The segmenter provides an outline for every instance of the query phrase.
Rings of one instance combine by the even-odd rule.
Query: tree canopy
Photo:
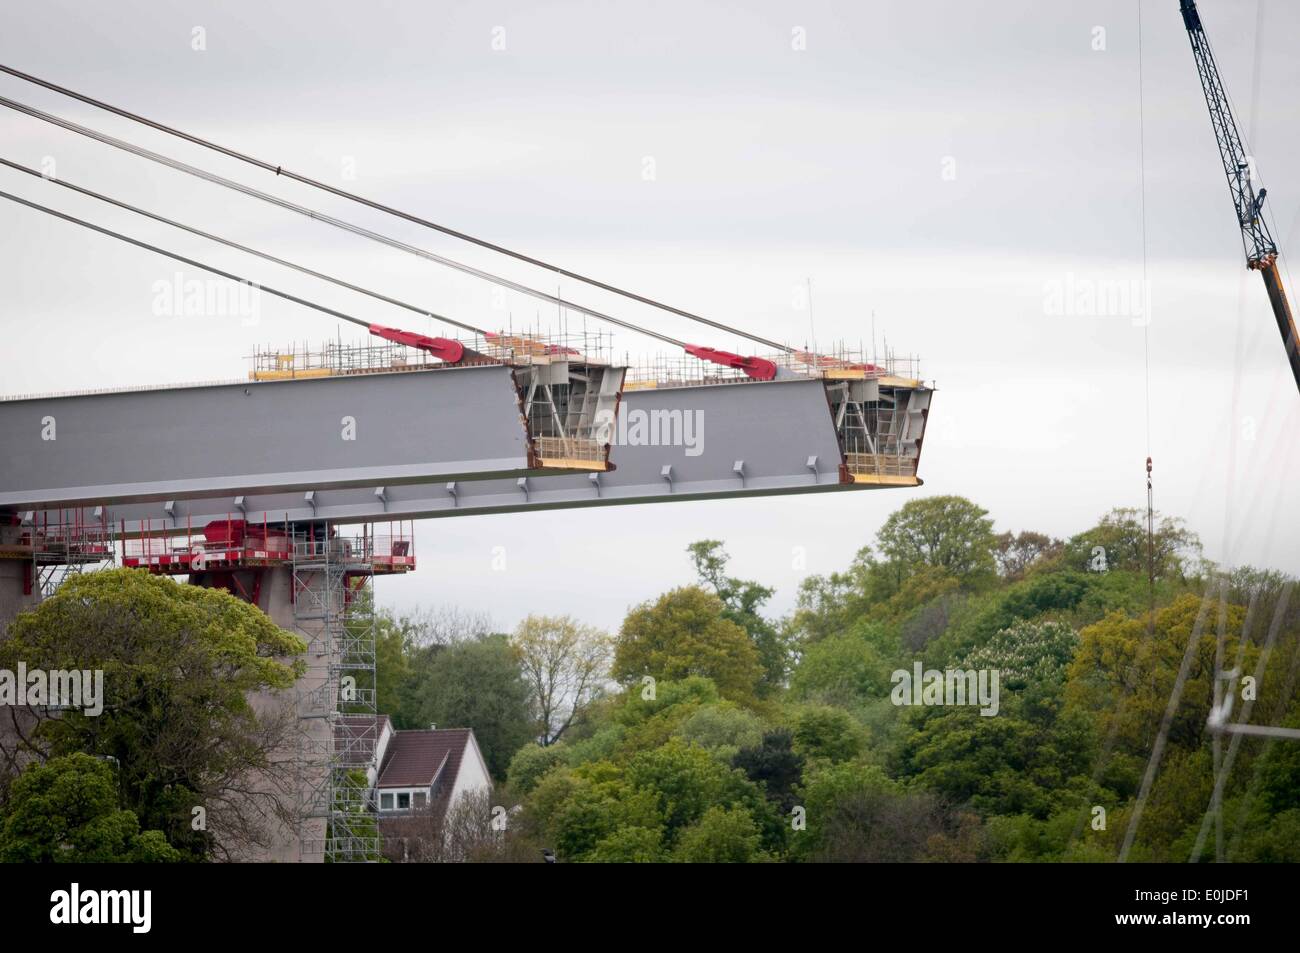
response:
[[[758,653],[745,630],[725,616],[725,606],[719,597],[698,587],[684,587],[672,591],[631,611],[624,622],[617,640],[613,669],[614,678],[625,685],[640,681],[644,677],[667,681],[699,676],[712,680],[724,697],[739,701],[752,700],[761,674]]]
[[[901,580],[921,566],[932,567],[958,579],[978,579],[992,575],[995,569],[994,553],[996,541],[987,511],[962,497],[949,495],[922,498],[910,501],[886,519],[878,534],[878,548]]]
[[[536,723],[531,707],[529,687],[509,638],[503,634],[489,634],[446,645],[431,645],[420,650],[413,665],[418,684],[414,694],[412,717],[418,727],[472,728],[493,778],[505,779],[512,755],[522,746],[534,739]]]
[[[559,740],[602,689],[609,669],[613,641],[602,631],[582,624],[570,617],[549,617],[530,615],[519,624],[512,638],[512,644],[519,658],[531,695],[531,702],[536,720],[536,733],[542,745],[552,744]]]
[[[675,590],[630,610],[617,640],[613,673],[624,689],[596,701],[560,745],[521,749],[511,767],[512,794],[520,800],[521,822],[513,835],[553,849],[559,860],[601,862],[1115,860],[1161,723],[1186,659],[1182,689],[1132,855],[1142,860],[1187,860],[1209,804],[1213,781],[1207,720],[1219,626],[1228,663],[1244,673],[1264,664],[1257,709],[1271,723],[1300,723],[1292,667],[1300,671],[1300,602],[1285,595],[1294,582],[1277,573],[1236,570],[1219,595],[1196,540],[1175,521],[1158,521],[1157,613],[1151,620],[1143,538],[1127,515],[1112,513],[1066,543],[1032,529],[997,535],[985,510],[959,497],[911,500],[886,520],[875,540],[841,571],[805,579],[791,617],[763,621],[790,641],[788,677],[773,688],[753,636],[771,590],[727,575],[725,551],[717,540],[703,540],[688,549],[703,586]],[[1283,744],[1243,743],[1225,791],[1225,816],[1241,819],[1226,849],[1230,860],[1282,860],[1300,858],[1300,763]],[[915,669],[999,676],[996,715],[961,703],[900,706],[890,692],[895,675]],[[1091,561],[1093,543],[1112,555],[1103,568]],[[1267,659],[1261,649],[1272,631],[1277,642]]]
[[[33,610],[20,614],[10,627],[10,640],[0,644],[0,668],[103,671],[103,712],[96,716],[81,710],[31,711],[35,726],[19,733],[7,753],[12,770],[32,756],[41,761],[83,752],[116,764],[121,804],[145,829],[162,831],[171,845],[195,860],[266,843],[268,819],[293,820],[286,794],[293,786],[292,772],[277,755],[291,745],[296,722],[287,692],[303,669],[304,640],[274,625],[263,612],[221,591],[183,584],[139,570],[115,569],[74,576]],[[197,831],[192,824],[194,808],[202,808],[209,823]],[[254,706],[251,698],[263,692],[280,703]]]
[[[34,764],[12,783],[7,813],[0,828],[0,862],[81,863],[145,862],[173,862],[181,859],[181,853],[169,845],[161,830],[140,831],[138,819],[133,812],[119,807],[116,765],[79,752]]]

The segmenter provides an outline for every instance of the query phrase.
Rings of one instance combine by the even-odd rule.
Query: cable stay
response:
[[[499,332],[489,331],[439,313],[355,284],[223,237],[169,218],[59,178],[48,179],[38,171],[7,159],[0,157],[0,165],[68,189],[76,193],[213,242],[345,289],[406,310],[430,319],[452,325],[480,336],[491,344],[505,344],[507,339]],[[409,335],[414,333],[373,325],[383,330],[376,335],[401,343],[408,343],[405,339],[395,335]]]
[[[0,63],[0,71],[24,81],[191,143],[260,169],[298,182],[384,213],[589,285],[782,351],[790,351],[787,346],[659,301],[598,280],[386,205],[256,158],[48,81]]]
[[[600,289],[761,344],[781,352],[792,353],[789,346],[603,282],[458,231],[243,154],[68,89],[0,64],[0,71],[227,156],[371,208]],[[776,376],[776,365],[765,359],[687,343],[521,285],[461,263],[421,250],[426,258],[520,292],[670,343],[701,359],[741,370],[752,379],[771,380]],[[354,226],[196,168],[18,102],[0,96],[0,105],[171,167],[315,218],[404,250],[412,248],[358,226]]]
[[[536,298],[625,328],[685,348],[686,344],[676,339],[569,301],[389,237],[360,226],[244,185],[221,176],[129,143],[117,138],[0,96],[1,105],[134,155],[217,185],[390,247]]]
[[[449,364],[459,363],[467,357],[485,360],[490,359],[467,348],[458,341],[439,337],[432,337],[372,323],[292,294],[258,283],[204,263],[6,192],[0,190],[0,197],[77,225],[229,280],[256,287],[260,290],[293,303],[366,328],[372,335],[427,352]]]
[[[494,333],[363,287],[217,235],[191,226],[83,187],[61,178],[47,179],[39,171],[0,157],[0,165],[15,170],[123,210],[295,271],[443,323],[449,324],[491,340],[498,336]]]

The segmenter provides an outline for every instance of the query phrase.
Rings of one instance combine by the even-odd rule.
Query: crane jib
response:
[[[1278,250],[1261,209],[1268,191],[1262,187],[1256,192],[1253,164],[1246,151],[1194,0],[1180,0],[1180,8],[1189,38],[1236,214],[1248,267],[1261,273],[1296,385],[1300,390],[1300,358],[1295,321],[1277,264]]]

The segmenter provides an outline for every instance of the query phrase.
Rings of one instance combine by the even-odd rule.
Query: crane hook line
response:
[[[793,349],[788,346],[564,268],[358,195],[185,132],[0,63],[1,72],[202,147],[263,170],[284,177],[387,214],[600,289],[709,326],[788,353]]]

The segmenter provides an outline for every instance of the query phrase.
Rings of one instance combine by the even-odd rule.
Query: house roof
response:
[[[342,763],[360,767],[369,766],[377,750],[385,728],[389,726],[389,719],[387,715],[343,715],[335,726],[335,749]]]
[[[396,730],[389,741],[376,786],[380,788],[404,788],[427,787],[440,777],[447,782],[448,794],[459,773],[461,762],[471,735],[471,729]]]

